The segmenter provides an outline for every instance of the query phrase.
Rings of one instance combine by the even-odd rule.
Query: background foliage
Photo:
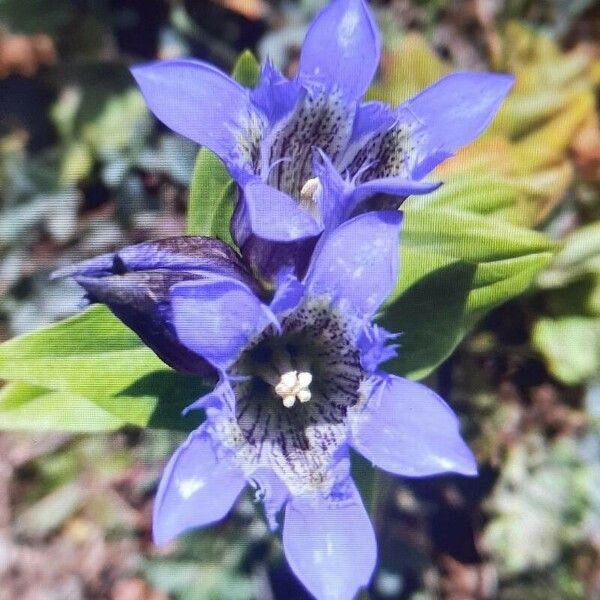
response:
[[[127,72],[129,64],[158,57],[193,55],[212,61],[251,87],[259,69],[249,49],[293,75],[305,26],[322,1],[211,0],[204,2],[149,0],[0,0],[0,338],[8,340],[0,346],[0,437],[0,598],[227,599],[307,598],[281,560],[280,542],[268,536],[254,499],[245,496],[230,519],[209,531],[193,534],[160,553],[150,542],[151,502],[164,460],[197,421],[179,416],[181,408],[203,392],[204,384],[172,372],[101,306],[79,312],[81,293],[73,283],[47,281],[52,269],[141,240],[183,233],[214,235],[232,244],[228,228],[235,191],[218,159],[155,124]],[[447,476],[420,481],[382,478],[374,517],[380,542],[380,564],[369,595],[378,598],[592,598],[600,596],[600,264],[600,135],[598,111],[600,12],[593,2],[396,0],[375,3],[387,47],[370,97],[397,104],[452,69],[490,69],[515,73],[516,87],[485,136],[439,167],[434,175],[445,183],[436,193],[406,201],[400,279],[380,318],[390,329],[403,331],[401,353],[388,368],[436,387],[460,413],[466,435],[483,469],[477,481]]]

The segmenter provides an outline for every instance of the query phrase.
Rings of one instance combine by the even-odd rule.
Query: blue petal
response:
[[[303,285],[297,278],[290,269],[283,271],[279,274],[276,291],[270,304],[270,308],[274,315],[278,315],[289,312],[298,306],[304,295],[305,289]]]
[[[318,236],[322,229],[312,216],[288,195],[272,187],[257,179],[252,179],[243,185],[243,193],[241,214],[236,219],[236,225],[238,229],[236,233],[237,241],[241,244],[245,243],[243,228],[247,235],[252,234],[262,239],[277,242],[290,242]]]
[[[250,179],[242,184],[243,193],[236,207],[232,222],[232,230],[234,238],[241,250],[246,263],[250,265],[253,272],[265,285],[272,285],[282,270],[291,270],[299,277],[303,276],[322,228],[309,213],[287,195],[257,179]]]
[[[357,100],[362,97],[370,84],[379,65],[381,46],[379,35],[375,21],[364,0],[334,0],[317,15],[308,32],[301,51],[299,70],[300,79],[306,83],[316,82],[331,88],[337,86],[343,91],[348,100]]]
[[[317,196],[317,204],[323,225],[326,231],[330,231],[334,229],[350,216],[349,206],[350,196],[353,188],[352,184],[342,178],[338,171],[326,154],[317,149],[314,154],[313,161],[313,170],[315,175],[320,181],[321,189]]]
[[[97,256],[93,258],[59,270],[52,274],[52,278],[58,278],[78,276],[98,277],[112,275],[122,275],[129,272],[157,270],[204,272],[209,271],[249,282],[249,276],[236,253],[225,243],[216,239],[198,236],[176,236],[157,240],[145,242],[123,248],[115,252]]]
[[[192,60],[170,60],[141,65],[132,68],[132,72],[150,109],[160,121],[177,133],[209,148],[226,162],[237,161],[237,152],[236,133],[243,132],[247,128],[249,115],[253,110],[249,97],[249,92],[219,70],[203,62]]]
[[[395,112],[390,106],[382,102],[376,101],[369,101],[371,102],[362,103],[357,109],[351,137],[349,144],[350,152],[352,149],[352,145],[362,139],[380,130],[383,130],[393,125],[396,119]]]
[[[214,389],[209,393],[203,396],[185,408],[182,412],[184,416],[195,410],[205,410],[209,411],[213,409],[220,410],[225,407],[234,410],[235,402],[235,394],[227,377],[221,376],[220,380]]]
[[[168,543],[186,530],[202,527],[220,520],[227,514],[246,484],[244,474],[226,457],[218,456],[213,441],[206,432],[206,428],[202,427],[190,435],[171,458],[162,477],[155,500],[153,518],[153,532],[155,543],[161,545]]]
[[[270,323],[278,325],[270,310],[244,285],[236,280],[226,279],[215,279],[182,283],[171,287],[171,294],[175,327],[179,340],[191,350],[204,358],[219,369],[224,369],[234,362],[244,347]]]
[[[351,309],[359,317],[371,318],[396,285],[399,269],[399,238],[402,215],[399,211],[380,211],[363,214],[344,223],[328,235],[322,238],[316,248],[305,282],[309,294],[313,296],[327,296],[342,309]]]
[[[401,334],[392,334],[379,325],[369,323],[365,325],[357,342],[361,355],[361,363],[364,369],[370,373],[374,373],[381,364],[397,356],[398,344],[390,343],[398,338]]]
[[[399,114],[406,110],[433,132],[433,136],[441,143],[444,150],[451,153],[474,140],[488,126],[515,81],[512,75],[469,72],[457,72],[444,77],[399,107]]]
[[[278,527],[277,516],[289,498],[289,492],[287,487],[279,477],[270,469],[262,468],[252,473],[252,479],[256,486],[256,495],[257,499],[263,502],[266,516],[269,527],[274,532]]]
[[[324,154],[317,151],[313,163],[313,169],[321,184],[321,190],[317,200],[325,231],[330,231],[357,212],[368,212],[360,206],[365,200],[378,194],[382,194],[398,197],[396,209],[407,196],[411,195],[431,193],[442,184],[438,182],[426,182],[396,177],[389,177],[372,180],[356,185],[342,178],[329,158]],[[369,207],[369,210],[380,210],[376,207]]]
[[[352,435],[354,448],[381,469],[400,475],[415,477],[422,477],[447,472],[453,472],[473,476],[477,474],[477,466],[473,454],[460,436],[458,419],[448,405],[433,391],[418,383],[394,376],[389,376],[375,385],[372,395],[363,411],[354,417],[352,424]]]
[[[346,484],[345,499],[299,496],[289,501],[286,508],[283,535],[284,551],[290,567],[306,588],[319,600],[348,600],[355,597],[361,587],[367,586],[374,570],[377,558],[376,541],[372,525],[353,482],[349,480]]]
[[[266,116],[270,123],[275,124],[292,111],[295,106],[302,91],[301,85],[296,81],[290,81],[281,74],[269,60],[262,68],[259,84],[251,94],[251,99],[254,105]]]
[[[388,177],[380,179],[374,179],[358,185],[351,193],[348,202],[348,208],[351,214],[366,199],[377,194],[384,194],[404,198],[410,195],[414,195],[431,193],[441,186],[441,182],[430,182],[418,181],[397,177]]]

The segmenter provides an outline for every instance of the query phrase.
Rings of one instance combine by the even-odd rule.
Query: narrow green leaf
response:
[[[92,399],[65,391],[54,391],[19,381],[10,382],[0,390],[0,430],[49,431],[61,431],[86,433],[115,430],[127,425],[184,431],[190,431],[201,422],[198,413],[185,417],[180,416],[183,408],[208,391],[200,381],[174,373],[156,373],[141,380],[125,392],[116,396]]]
[[[230,232],[230,223],[235,205],[237,190],[223,162],[207,148],[201,148],[197,157],[190,187],[188,207],[187,230],[188,234],[217,237],[235,248]],[[239,58],[233,70],[233,77],[241,84],[247,87],[254,87],[258,81],[259,73],[259,65],[251,52],[245,51]]]
[[[57,391],[64,391],[91,397],[107,397],[121,391],[142,377],[156,371],[171,371],[153,352],[143,345],[137,336],[114,317],[106,307],[97,305],[74,317],[28,334],[10,340],[0,346],[0,378],[12,381],[17,380]]]
[[[232,245],[234,245],[229,232],[229,222],[233,213],[235,199],[228,195],[227,190],[234,185],[224,164],[216,155],[206,148],[201,148],[197,157],[190,186],[188,205],[187,226],[187,233],[193,235],[214,236],[216,229],[227,231],[224,240],[221,233],[220,239]]]
[[[401,333],[398,357],[389,363],[386,368],[398,373],[406,374],[415,379],[421,379],[446,358],[459,342],[464,332],[465,309],[476,271],[476,264],[457,261],[439,268],[431,270],[425,277],[419,279],[407,288],[388,306],[382,323],[387,329]],[[409,253],[413,259],[420,260],[425,257]]]
[[[401,248],[401,275],[396,289],[384,306],[381,321],[387,329],[401,333],[399,356],[385,367],[394,372],[417,379],[423,378],[448,357],[468,330],[484,314],[496,306],[525,291],[539,271],[551,261],[555,244],[540,233],[503,223],[488,217],[446,207],[436,208],[432,207],[406,211]]]
[[[139,338],[112,315],[105,306],[97,305],[72,318],[9,341],[0,346],[0,377],[10,382],[0,391],[0,429],[46,429],[76,431],[95,431],[116,429],[126,424],[170,429],[189,430],[198,424],[198,417],[181,418],[181,410],[207,391],[203,380],[174,372],[143,345]]]
[[[49,431],[61,431],[86,433],[115,430],[126,424],[123,420],[105,410],[92,400],[66,392],[56,392],[17,381],[5,385],[0,391],[0,430]]]

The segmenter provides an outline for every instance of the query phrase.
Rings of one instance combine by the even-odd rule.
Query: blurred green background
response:
[[[482,467],[476,481],[449,476],[413,481],[383,477],[375,519],[381,559],[369,593],[373,599],[599,599],[600,595],[600,133],[598,113],[600,74],[600,6],[590,0],[392,0],[372,2],[384,34],[385,50],[378,78],[369,95],[395,105],[454,68],[511,71],[518,77],[516,87],[487,134],[437,170],[445,185],[426,199],[409,199],[407,208],[458,209],[480,216],[499,227],[534,228],[560,243],[556,255],[523,265],[523,294],[483,316],[474,308],[463,329],[470,332],[455,352],[427,379],[460,413],[464,432]],[[0,341],[20,335],[78,312],[83,293],[70,281],[49,282],[48,275],[55,268],[136,242],[185,232],[186,200],[198,147],[164,129],[150,116],[127,70],[132,63],[158,58],[196,55],[229,71],[246,47],[293,75],[306,25],[324,0],[0,0]],[[0,600],[205,600],[294,600],[308,597],[281,560],[280,543],[268,533],[251,495],[244,497],[228,520],[159,551],[150,542],[151,503],[163,464],[183,435],[125,427],[110,435],[43,431],[36,433],[0,432]],[[15,387],[0,388],[0,431],[32,417],[15,404]]]

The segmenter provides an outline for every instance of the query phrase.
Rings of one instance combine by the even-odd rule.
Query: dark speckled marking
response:
[[[354,344],[355,334],[343,317],[320,303],[313,302],[300,307],[283,321],[283,336],[276,336],[272,330],[265,331],[245,352],[231,371],[236,374],[253,375],[250,381],[234,384],[236,399],[236,416],[228,419],[219,435],[226,444],[234,448],[248,470],[262,465],[272,467],[285,481],[292,490],[322,490],[331,485],[331,465],[334,454],[346,442],[348,409],[360,401],[360,389],[365,376],[361,366],[359,353]],[[272,386],[254,373],[268,367],[279,374],[282,370],[274,366],[278,353],[284,353],[296,370],[310,370],[314,377],[311,385],[312,399],[304,404],[298,402],[291,408],[285,408],[280,397],[275,394]]]
[[[313,177],[312,164],[312,148],[317,147],[323,150],[333,161],[346,147],[352,128],[355,106],[347,104],[339,91],[335,90],[329,93],[321,90],[307,93],[299,102],[294,111],[276,133],[273,143],[269,151],[268,165],[276,165],[269,174],[268,183],[295,198],[300,200],[300,192],[305,182]]]

